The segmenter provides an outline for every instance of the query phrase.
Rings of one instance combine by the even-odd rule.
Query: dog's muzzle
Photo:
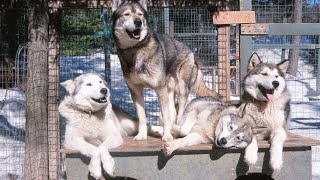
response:
[[[136,39],[140,39],[140,35],[142,30],[141,31],[142,23],[141,19],[136,19],[134,20],[134,24],[136,28],[136,29],[132,31],[126,30],[127,33],[131,38]]]
[[[92,98],[92,100],[98,103],[106,103],[107,102],[107,98],[108,90],[107,88],[103,88],[100,90],[100,93],[104,95],[105,96],[99,99]]]

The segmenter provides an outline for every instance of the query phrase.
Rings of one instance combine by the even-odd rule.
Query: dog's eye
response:
[[[99,81],[100,84],[102,84],[102,81]]]
[[[129,16],[130,14],[131,13],[127,13],[123,14],[123,16]]]
[[[277,78],[278,78],[278,75],[274,76]]]
[[[138,13],[138,16],[143,16],[143,14],[142,13]]]
[[[92,86],[92,84],[91,83],[87,83],[86,86]]]
[[[242,140],[241,136],[237,136],[236,139],[237,141],[241,141]]]
[[[230,131],[234,130],[233,129],[233,126],[231,124],[229,127]]]
[[[265,76],[269,75],[266,73],[261,73],[261,75]]]

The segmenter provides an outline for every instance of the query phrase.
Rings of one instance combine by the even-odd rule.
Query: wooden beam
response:
[[[213,24],[217,25],[236,24],[243,24],[252,23],[256,23],[255,12],[253,11],[222,11],[213,15]]]
[[[267,24],[242,24],[241,27],[241,34],[244,35],[267,35],[269,31],[269,25]]]

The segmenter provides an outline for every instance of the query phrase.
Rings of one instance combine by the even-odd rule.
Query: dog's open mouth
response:
[[[106,103],[107,102],[107,98],[105,97],[103,97],[99,99],[92,98],[92,100],[98,103]]]
[[[133,31],[126,30],[127,34],[132,38],[135,39],[139,39],[140,38],[141,30],[142,29],[137,29]]]
[[[275,98],[274,93],[274,89],[267,89],[260,85],[258,85],[258,87],[260,91],[269,101],[273,101]]]

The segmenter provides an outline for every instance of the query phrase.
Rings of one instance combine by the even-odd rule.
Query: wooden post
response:
[[[59,151],[60,149],[60,144],[59,111],[58,109],[59,105],[59,45],[59,28],[61,13],[61,1],[49,0],[49,20],[50,18],[49,27],[49,45],[48,43],[49,48],[48,65],[49,76],[48,109],[48,143],[49,149],[48,147],[49,153],[49,179],[59,179],[60,155]]]
[[[174,37],[174,21],[169,21],[169,34],[173,39]]]
[[[219,93],[223,98],[224,101],[229,101],[230,99],[230,26],[228,25],[223,25],[218,27],[218,56],[219,86]]]

